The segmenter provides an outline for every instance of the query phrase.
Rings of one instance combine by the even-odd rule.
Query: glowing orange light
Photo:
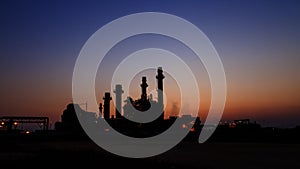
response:
[[[1,121],[1,125],[4,125],[6,123],[2,122]]]
[[[196,130],[193,128],[191,128],[190,131],[193,132]]]
[[[236,126],[236,124],[234,123],[230,123],[229,126],[229,128],[235,128]]]
[[[14,122],[15,127],[18,123],[16,122]]]
[[[27,130],[25,133],[26,134],[30,134],[30,131]]]

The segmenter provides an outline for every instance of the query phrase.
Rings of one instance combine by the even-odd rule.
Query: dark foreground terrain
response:
[[[245,142],[241,143],[233,142],[208,142],[203,144],[199,144],[195,142],[185,141],[181,143],[169,151],[163,154],[154,157],[142,159],[132,159],[121,157],[111,154],[100,148],[88,139],[80,139],[68,138],[57,136],[54,138],[31,136],[24,136],[20,137],[10,136],[1,136],[0,155],[1,168],[37,168],[41,169],[48,168],[69,168],[74,167],[79,168],[115,168],[148,169],[153,168],[174,169],[178,168],[191,169],[195,168],[208,169],[261,169],[280,169],[284,168],[291,169],[300,169],[300,144],[296,143],[278,143],[256,142]]]

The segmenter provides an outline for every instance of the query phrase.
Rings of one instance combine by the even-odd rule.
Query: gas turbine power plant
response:
[[[194,118],[189,115],[182,115],[181,117],[175,116],[170,116],[169,118],[165,118],[164,104],[163,91],[163,81],[165,77],[163,73],[162,67],[158,67],[156,76],[157,82],[157,100],[154,100],[151,93],[148,97],[147,90],[148,85],[147,82],[147,77],[145,76],[142,77],[142,81],[140,85],[141,89],[141,97],[135,100],[129,96],[123,101],[122,100],[122,95],[124,92],[121,84],[116,84],[114,92],[115,94],[115,106],[114,104],[115,112],[114,110],[115,116],[113,114],[111,110],[111,103],[112,97],[110,92],[104,92],[103,103],[99,103],[99,115],[100,116],[96,117],[96,113],[86,111],[80,108],[79,104],[69,104],[66,109],[63,113],[61,117],[62,121],[57,123],[56,124],[55,128],[62,131],[75,133],[79,131],[79,132],[83,132],[83,131],[77,118],[75,110],[80,110],[78,114],[86,119],[88,119],[89,123],[101,126],[101,120],[98,118],[103,118],[109,125],[120,132],[129,136],[136,137],[148,137],[156,135],[166,130],[174,123],[177,118],[183,119],[187,123],[182,124],[182,129],[191,128],[191,131],[196,131],[196,129],[200,129],[200,118],[196,116],[196,120],[194,123]],[[153,121],[147,122],[136,122],[132,119],[141,112],[145,114],[142,115],[148,115],[152,113],[158,115]],[[126,103],[122,106],[122,102]],[[122,112],[122,107],[123,109],[123,115]],[[101,130],[101,127],[98,128]]]
[[[180,117],[174,116],[165,119],[164,103],[163,94],[163,81],[165,77],[163,73],[162,67],[158,67],[156,76],[157,82],[157,100],[153,100],[152,93],[148,97],[147,90],[148,85],[147,82],[147,77],[145,76],[142,77],[142,81],[140,85],[141,89],[141,95],[139,99],[134,100],[132,97],[128,96],[126,100],[124,101],[125,105],[123,106],[122,105],[122,95],[124,92],[121,84],[117,84],[114,91],[115,95],[115,117],[111,113],[110,106],[110,102],[112,99],[110,92],[105,92],[103,99],[103,105],[101,102],[99,105],[99,119],[103,113],[103,118],[114,128],[120,132],[130,136],[139,137],[147,137],[155,135],[160,133],[169,128],[175,121],[175,120]],[[132,118],[138,113],[142,112],[151,113],[161,113],[159,117],[152,121],[147,123],[139,123],[129,120]],[[183,124],[183,128],[187,128],[188,125],[193,125],[192,131],[195,131],[195,128],[199,128],[200,124],[200,120],[198,116],[195,123],[191,123]],[[180,118],[184,118],[188,121],[193,121],[192,117],[188,115],[184,115]],[[122,115],[120,111],[122,107],[124,114]]]
[[[99,106],[99,114],[104,114],[104,119],[108,120],[112,118],[121,119],[125,117],[129,119],[136,113],[139,111],[143,112],[146,111],[151,108],[158,111],[161,111],[162,113],[159,118],[159,120],[164,120],[164,113],[163,109],[164,105],[163,100],[163,79],[166,77],[163,75],[163,71],[161,67],[160,66],[157,70],[157,77],[156,75],[157,83],[157,94],[158,98],[157,101],[153,100],[153,97],[151,93],[148,97],[147,92],[148,83],[147,85],[147,79],[144,75],[142,78],[141,89],[141,96],[139,99],[135,100],[128,96],[126,100],[125,101],[124,100],[125,104],[123,107],[124,113],[123,117],[120,111],[122,107],[122,94],[125,92],[122,90],[122,86],[121,84],[117,84],[114,92],[116,97],[115,98],[116,107],[115,112],[115,117],[111,116],[110,105],[110,101],[112,100],[111,96],[109,92],[106,92],[103,98],[104,102],[104,104],[100,103]],[[103,110],[104,112],[101,111]]]

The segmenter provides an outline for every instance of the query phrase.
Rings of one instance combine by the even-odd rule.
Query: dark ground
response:
[[[41,169],[48,168],[69,168],[73,167],[80,168],[113,168],[148,169],[153,168],[174,169],[179,168],[190,169],[194,168],[209,169],[271,169],[280,169],[284,168],[289,169],[300,169],[300,144],[296,143],[281,143],[251,142],[238,143],[232,142],[208,142],[203,144],[199,144],[195,142],[185,141],[181,143],[172,149],[165,153],[154,157],[142,159],[132,159],[121,157],[111,154],[100,148],[91,141],[87,139],[57,138],[35,138],[31,136],[15,137],[14,136],[8,137],[0,136],[0,160],[2,168],[37,168]]]

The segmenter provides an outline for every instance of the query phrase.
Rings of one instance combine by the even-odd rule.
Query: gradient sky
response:
[[[188,20],[200,28],[213,43],[223,62],[227,78],[228,94],[223,120],[231,120],[241,118],[250,118],[268,126],[290,127],[300,124],[300,35],[300,3],[296,1],[263,1],[259,0],[239,1],[176,1],[172,0],[132,1],[125,2],[121,1],[45,1],[31,0],[25,1],[4,0],[0,1],[0,67],[1,83],[0,94],[1,98],[0,107],[0,115],[26,115],[49,116],[53,124],[57,121],[68,103],[72,100],[71,90],[73,69],[77,57],[86,40],[96,31],[107,23],[122,16],[139,12],[163,12],[173,14]],[[205,107],[209,102],[209,91],[206,90],[207,84],[205,80],[199,85],[203,87],[204,99],[201,108],[203,112],[200,116],[205,119]],[[156,37],[139,37],[142,39],[131,40],[131,49],[154,44],[155,40],[149,40],[136,47],[137,42],[148,38],[152,39]],[[107,62],[118,59],[118,49],[107,57]],[[99,99],[103,96],[102,91],[107,89],[99,87]],[[173,45],[164,46],[171,49]],[[101,80],[96,82],[101,85]],[[141,91],[138,87],[137,92]]]

